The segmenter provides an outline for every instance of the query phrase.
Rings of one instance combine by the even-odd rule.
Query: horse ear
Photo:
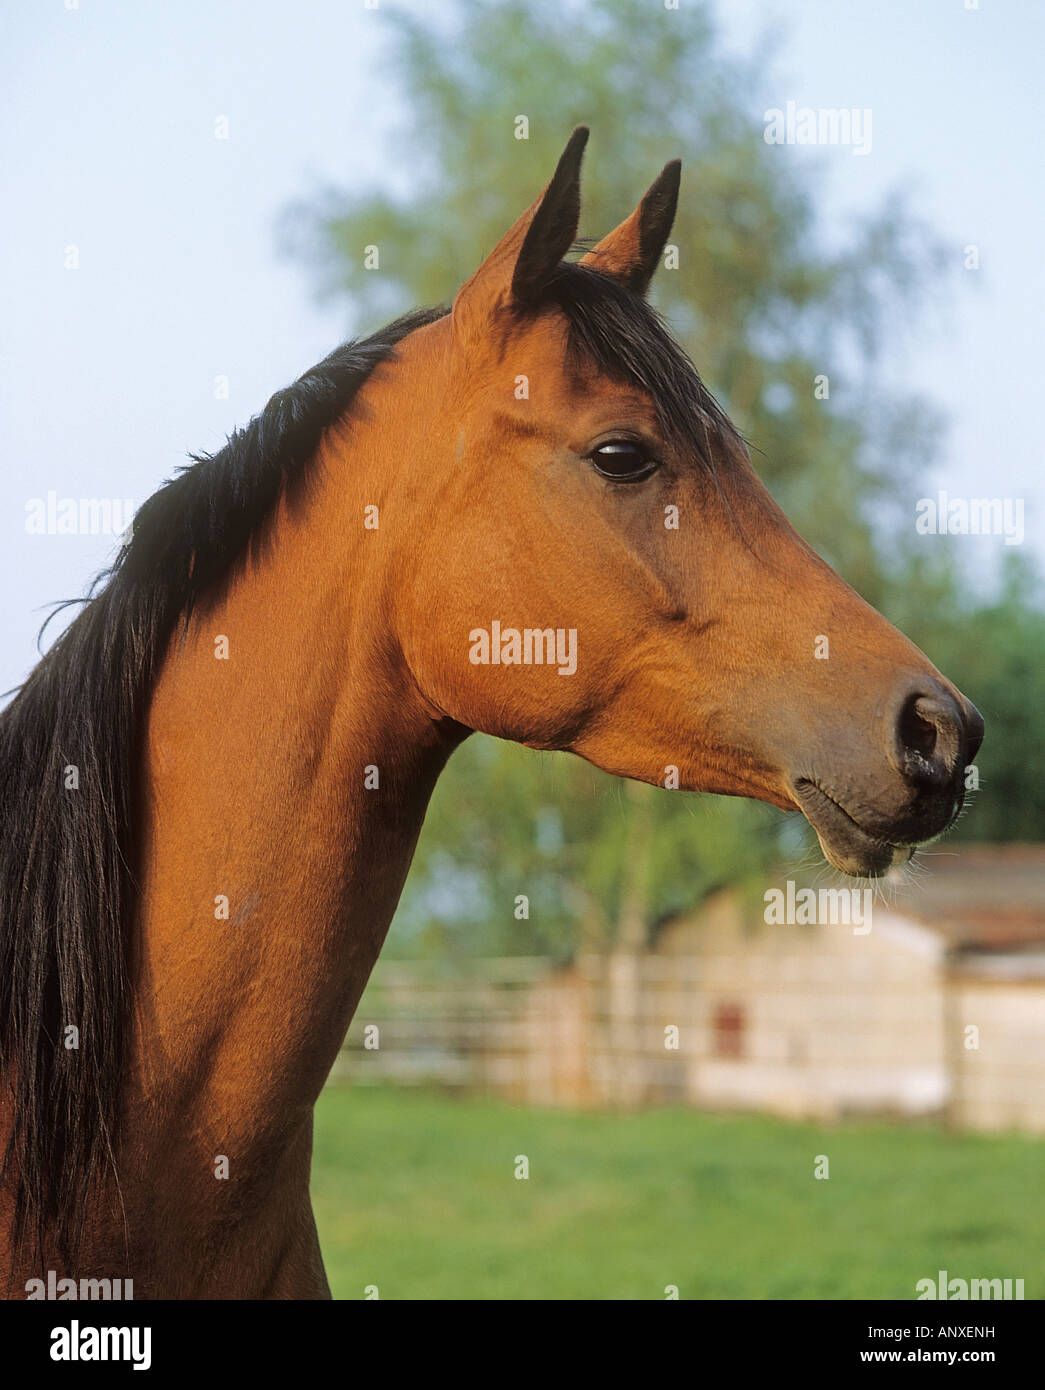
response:
[[[462,286],[454,302],[453,311],[455,319],[460,320],[464,307],[470,309],[475,302],[503,295],[520,304],[531,304],[537,300],[551,275],[576,238],[580,212],[580,167],[589,132],[586,126],[578,126],[573,132],[558,162],[554,175],[544,191],[513,225],[471,278]]]
[[[580,171],[583,154],[589,135],[588,127],[579,126],[574,131],[559,161],[552,179],[538,203],[534,205],[533,214],[515,265],[512,281],[512,296],[519,303],[532,303],[538,299],[549,278],[575,241],[580,217]]]
[[[671,230],[677,209],[680,180],[681,162],[675,159],[666,165],[631,216],[606,236],[582,258],[581,263],[626,283],[638,293],[645,295]]]

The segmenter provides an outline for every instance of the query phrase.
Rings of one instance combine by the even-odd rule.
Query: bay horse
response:
[[[0,718],[0,1056],[3,1073],[0,1223],[12,1297],[49,1275],[132,1278],[135,1298],[329,1298],[309,1196],[313,1108],[387,933],[436,779],[452,751],[476,729],[538,749],[570,751],[619,776],[686,789],[751,797],[806,814],[830,863],[849,875],[879,876],[953,823],[984,727],[976,710],[912,643],[862,600],[798,536],[755,475],[743,441],[644,296],[676,215],[680,164],[668,163],[631,216],[575,261],[586,128],[572,135],[549,184],[443,310],[411,313],[372,337],[343,346],[279,394],[214,456],[199,456],[140,507],[129,542]]]

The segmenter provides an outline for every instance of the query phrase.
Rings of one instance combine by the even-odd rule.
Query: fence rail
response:
[[[359,1007],[334,1074],[358,1084],[429,1085],[468,1089],[541,1105],[620,1106],[672,1103],[761,1110],[794,1116],[832,1118],[853,1113],[942,1118],[965,1127],[1045,1129],[1045,1008],[1038,1022],[993,1020],[982,1050],[968,1052],[957,1037],[967,1011],[958,984],[889,968],[870,973],[860,964],[824,973],[771,968],[738,952],[731,956],[584,957],[560,970],[541,957],[473,961],[450,974],[440,963],[380,963]]]

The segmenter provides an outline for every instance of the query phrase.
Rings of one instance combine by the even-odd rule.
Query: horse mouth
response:
[[[891,869],[908,861],[916,848],[913,844],[900,845],[885,839],[862,826],[842,805],[817,784],[807,779],[798,779],[794,784],[795,796],[804,815],[817,834],[822,851],[830,864],[845,874],[856,877],[880,877]]]

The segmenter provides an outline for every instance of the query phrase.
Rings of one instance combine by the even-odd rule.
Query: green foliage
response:
[[[388,955],[548,954],[567,959],[578,945],[600,951],[614,943],[621,903],[622,867],[634,853],[635,821],[626,784],[567,754],[536,754],[517,745],[477,736],[456,752],[437,787],[409,884],[386,949]],[[650,925],[691,905],[720,885],[753,882],[765,864],[779,854],[779,813],[756,803],[723,798],[705,798],[654,788],[640,788],[649,796],[653,825],[645,869],[643,906]],[[516,917],[516,897],[528,898],[528,918]]]
[[[859,592],[897,622],[983,707],[990,731],[982,760],[985,792],[967,828],[1003,839],[1045,834],[1045,794],[1033,776],[1043,736],[1034,716],[1045,679],[1041,616],[1026,573],[1016,571],[999,602],[976,608],[951,565],[903,543],[934,449],[938,422],[925,404],[880,389],[874,362],[936,280],[945,252],[895,199],[846,231],[839,248],[829,245],[818,211],[818,184],[762,139],[764,54],[746,64],[722,56],[706,8],[692,0],[675,12],[642,0],[460,0],[439,19],[388,10],[392,81],[405,100],[402,153],[410,172],[408,192],[332,192],[315,207],[290,210],[286,227],[297,252],[323,269],[325,288],[348,299],[354,328],[369,327],[417,303],[447,302],[546,182],[571,128],[583,120],[593,129],[585,170],[582,232],[600,236],[627,215],[668,157],[685,157],[676,233],[680,268],[659,273],[652,296],[750,442],[757,468],[799,530]],[[567,951],[579,939],[606,945],[614,940],[627,862],[636,855],[633,811],[619,785],[572,759],[544,757],[475,737],[456,755],[436,794],[391,949]],[[648,924],[726,881],[744,883],[779,854],[780,815],[751,804],[662,793],[656,798],[640,896]],[[530,922],[515,921],[512,903],[519,892],[531,899]],[[380,247],[380,272],[364,269],[365,247]],[[830,379],[830,399],[818,399],[813,382],[823,373]],[[518,116],[528,117],[528,140],[516,139]]]

